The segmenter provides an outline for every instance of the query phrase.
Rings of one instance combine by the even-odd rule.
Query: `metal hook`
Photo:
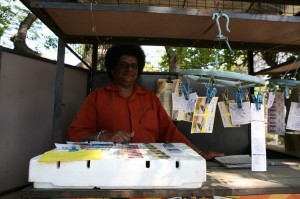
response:
[[[220,12],[217,12],[213,14],[213,19],[212,17],[213,21],[216,17],[216,23],[218,28],[218,32],[219,32],[217,36],[217,39],[220,40],[227,40],[227,37],[223,36],[222,33],[219,21],[219,19],[221,16],[226,18],[226,29],[229,33],[230,32],[229,27],[229,19],[228,15],[225,14]]]
[[[220,25],[219,18],[222,17],[220,16],[225,17],[226,21],[226,25],[225,27],[228,32],[230,32],[229,27],[229,19],[228,15],[220,12],[217,12],[213,14],[213,18],[212,18],[213,20],[216,19],[216,22],[218,30],[218,35],[216,36],[216,40],[219,41],[225,41],[227,46],[230,51],[231,55],[233,56],[234,54],[228,41],[228,38],[223,35],[222,34],[221,28]],[[217,61],[214,62],[217,63]]]

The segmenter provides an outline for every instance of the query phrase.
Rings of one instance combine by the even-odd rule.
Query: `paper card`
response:
[[[192,124],[191,133],[200,133],[202,132],[203,124],[203,115],[194,115],[193,118]]]
[[[206,102],[206,97],[198,97],[196,101],[194,112],[194,115],[204,114],[205,110]]]
[[[103,157],[101,151],[102,150],[79,150],[77,151],[71,151],[73,152],[65,151],[51,151],[44,153],[38,161],[41,162],[48,162],[67,161],[78,161],[95,160],[99,160],[103,159]]]
[[[177,93],[172,93],[172,100],[173,104],[172,117],[174,120],[182,121],[186,121],[191,122],[192,120],[193,113],[195,106],[196,101],[198,97],[197,93],[193,93],[189,94],[189,99],[187,100],[185,100],[184,96],[179,96],[179,94]]]
[[[156,95],[160,100],[163,106],[170,117],[171,117],[172,113],[172,93],[174,88],[172,87],[174,86],[173,83],[168,83],[167,79],[158,79],[157,82],[157,90]]]
[[[238,108],[236,103],[229,103],[229,107],[231,119],[233,125],[238,125],[247,124],[251,123],[251,115],[250,102],[243,102],[242,104],[242,108]]]
[[[267,109],[271,108],[273,105],[275,98],[275,92],[269,92],[268,94]]]
[[[218,101],[218,97],[213,97],[210,103],[211,104],[206,104],[206,97],[198,97],[196,103],[194,112],[193,117],[192,124],[191,133],[212,133],[213,129],[215,116],[217,101]]]
[[[275,94],[275,98],[272,106],[268,110],[267,108],[268,114],[267,124],[268,130],[267,128],[268,133],[273,134],[284,135],[285,133],[286,124],[285,123],[285,110],[284,93],[282,92],[276,92]]]
[[[218,102],[219,112],[220,110],[221,117],[223,124],[223,125],[225,128],[230,127],[239,127],[239,125],[233,125],[231,119],[229,110],[229,106],[228,104],[227,106],[225,101],[220,101],[222,102]],[[236,101],[232,100],[227,101],[233,103]]]
[[[290,130],[300,131],[300,103],[292,102],[291,103],[290,109],[287,122],[287,126],[286,128]]]
[[[256,105],[255,103],[251,103],[251,143],[252,171],[266,171],[267,167],[266,156],[265,130],[264,113],[264,107],[265,106],[261,105],[261,109],[259,110],[256,109]]]
[[[184,98],[184,96],[179,96],[179,94],[177,93],[172,93],[172,109],[174,110],[178,110],[182,109],[182,103],[181,105],[182,101],[182,98]]]
[[[189,100],[187,102],[187,112],[194,112],[196,101],[198,97],[197,93],[192,93],[190,94],[189,95]]]

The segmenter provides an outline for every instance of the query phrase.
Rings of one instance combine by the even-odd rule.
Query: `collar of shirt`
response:
[[[146,93],[145,89],[144,89],[138,85],[136,83],[134,86],[134,93],[137,94],[144,94]],[[117,91],[117,88],[114,82],[112,82],[107,85],[105,87],[106,90]]]

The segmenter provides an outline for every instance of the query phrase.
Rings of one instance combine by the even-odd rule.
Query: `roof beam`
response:
[[[300,1],[298,0],[224,0],[227,1],[234,1],[243,2],[258,3],[262,3],[275,4],[290,5],[300,5]]]

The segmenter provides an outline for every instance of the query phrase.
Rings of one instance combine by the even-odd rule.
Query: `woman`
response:
[[[105,59],[105,67],[108,74],[112,81],[107,85],[101,88],[98,88],[91,92],[78,112],[69,128],[68,133],[71,141],[104,141],[121,143],[123,142],[146,143],[144,142],[153,143],[178,142],[185,143],[195,150],[206,159],[212,159],[223,154],[211,152],[209,153],[204,153],[200,151],[181,133],[178,130],[158,99],[153,92],[147,89],[143,88],[136,84],[136,81],[142,72],[145,64],[145,55],[140,46],[132,45],[114,45],[107,51]]]

